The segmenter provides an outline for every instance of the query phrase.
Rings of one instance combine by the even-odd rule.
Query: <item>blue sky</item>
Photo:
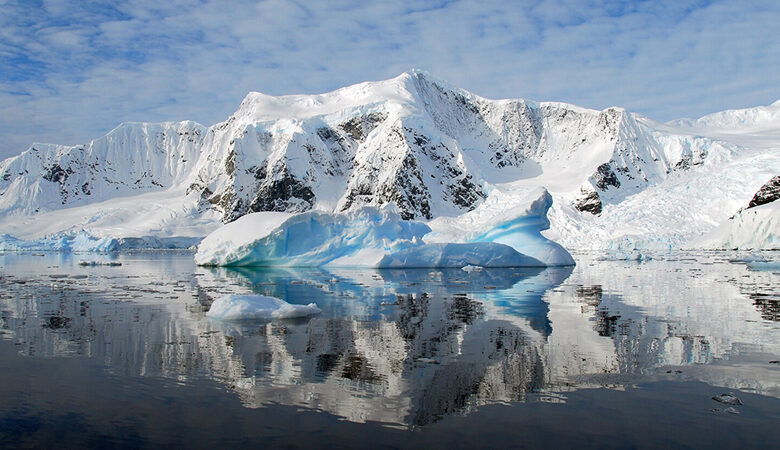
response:
[[[34,141],[77,145],[100,136],[123,121],[195,120],[209,126],[232,113],[249,90],[275,95],[324,92],[362,81],[390,78],[412,68],[419,68],[484,97],[563,101],[597,109],[618,105],[659,120],[698,116],[719,110],[769,104],[780,98],[780,3],[776,1],[588,1],[357,1],[131,0],[122,2],[45,0],[0,0],[0,158],[18,153]]]

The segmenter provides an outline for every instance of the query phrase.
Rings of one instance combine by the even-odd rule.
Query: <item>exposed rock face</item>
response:
[[[780,198],[780,175],[774,177],[761,187],[756,193],[749,203],[747,208],[752,208],[761,205],[773,202]]]
[[[593,176],[593,179],[595,182],[596,187],[603,191],[611,187],[620,188],[620,181],[608,162],[599,166]]]
[[[429,219],[441,216],[456,216],[473,210],[487,198],[492,185],[508,180],[502,173],[554,173],[564,164],[584,160],[577,155],[588,154],[588,163],[572,186],[588,183],[594,188],[578,201],[578,210],[598,215],[604,203],[619,202],[626,194],[663,179],[673,170],[683,170],[704,160],[707,144],[664,136],[665,141],[679,139],[674,151],[661,151],[662,145],[637,117],[618,108],[594,111],[560,103],[539,103],[522,100],[488,100],[434,79],[422,72],[413,71],[390,80],[360,84],[322,95],[273,97],[251,92],[228,120],[207,128],[191,122],[155,124],[125,124],[86,145],[70,147],[36,144],[20,156],[0,162],[0,211],[15,211],[28,214],[147,192],[175,188],[202,211],[214,210],[226,223],[256,210],[300,212],[315,209],[337,212],[395,202],[404,218]]]
[[[603,206],[600,198],[598,194],[595,190],[588,190],[582,189],[580,197],[577,198],[574,205],[577,210],[590,213],[594,215],[599,215],[602,211]]]
[[[193,122],[170,122],[157,124],[131,123],[121,125],[104,136],[85,145],[71,146],[60,146],[49,144],[34,144],[20,155],[0,162],[0,211],[14,211],[26,213],[80,205],[107,200],[115,197],[131,195],[168,188],[177,180],[189,174],[197,161],[206,128]]]

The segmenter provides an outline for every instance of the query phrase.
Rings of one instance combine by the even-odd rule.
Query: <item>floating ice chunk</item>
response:
[[[538,260],[519,253],[513,248],[507,245],[490,242],[481,242],[477,243],[448,243],[426,244],[409,248],[387,255],[380,260],[377,266],[381,268],[459,268],[480,266],[485,267],[542,267],[546,265]]]
[[[653,258],[650,256],[641,252],[637,248],[629,251],[607,251],[606,254],[598,258],[598,260],[605,261],[633,261],[640,262],[652,260]]]
[[[780,261],[752,261],[746,263],[747,267],[752,270],[757,271],[780,271]]]
[[[737,397],[731,394],[724,393],[719,395],[713,396],[712,399],[721,403],[737,406],[743,405],[742,401]]]
[[[123,264],[118,261],[110,261],[88,260],[79,260],[78,264],[81,266],[120,266]]]
[[[468,272],[468,273],[482,271],[484,267],[472,265],[468,265],[460,268],[463,269],[461,270]]]
[[[421,237],[431,230],[421,222],[403,220],[394,207],[365,207],[352,212],[336,214],[310,212],[295,215],[287,213],[256,213],[247,215],[219,229],[205,238],[198,247],[195,259],[197,265],[270,266],[358,266],[373,267],[387,254],[420,244]]]
[[[748,269],[755,271],[780,271],[780,260],[772,260],[763,255],[753,255],[749,254],[747,255],[742,255],[738,257],[729,259],[729,262],[735,264],[742,264],[746,265]]]
[[[281,319],[303,317],[320,313],[321,311],[314,302],[307,305],[296,305],[288,303],[278,298],[260,295],[240,295],[230,294],[221,297],[214,301],[206,315],[211,318],[223,320]]]

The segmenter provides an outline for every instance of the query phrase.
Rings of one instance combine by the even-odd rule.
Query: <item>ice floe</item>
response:
[[[118,261],[111,261],[89,260],[79,260],[78,265],[83,266],[120,266],[123,264]]]
[[[245,320],[282,319],[303,317],[320,313],[321,311],[314,302],[306,305],[297,305],[288,303],[278,298],[260,295],[243,295],[229,294],[221,297],[214,301],[206,315],[210,318],[224,320]]]

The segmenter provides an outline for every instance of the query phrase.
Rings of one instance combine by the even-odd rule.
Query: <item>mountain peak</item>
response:
[[[779,104],[706,116],[693,131],[656,123],[616,107],[598,111],[564,103],[485,99],[437,78],[422,69],[412,69],[390,79],[360,83],[322,94],[272,96],[257,92],[247,94],[237,111],[223,122],[207,128],[193,122],[123,123],[102,137],[80,146],[37,145],[19,156],[0,163],[0,212],[30,214],[149,194],[178,200],[175,226],[194,219],[232,221],[250,212],[269,211],[298,212],[312,210],[343,212],[367,206],[395,204],[404,218],[428,219],[467,216],[488,220],[523,199],[528,188],[547,187],[557,203],[551,221],[560,233],[575,233],[561,229],[584,213],[595,215],[586,223],[625,224],[628,217],[646,217],[645,202],[634,212],[630,199],[672,178],[693,177],[696,172],[724,166],[739,155],[750,156],[729,142],[737,133],[706,134],[708,124],[753,123],[777,124]],[[766,160],[751,177],[767,178],[778,171],[765,151]],[[567,241],[578,246],[593,232],[602,233],[598,227],[585,229]],[[631,212],[613,220],[599,219],[621,209]],[[614,240],[623,227],[602,236]],[[713,208],[709,224],[717,222],[718,212]],[[694,233],[693,225],[683,232]],[[744,197],[733,203],[744,204]]]
[[[327,93],[304,95],[298,94],[277,96],[273,96],[257,92],[251,92],[245,97],[234,116],[241,117],[256,121],[287,119],[302,120],[317,116],[327,115],[350,109],[369,108],[373,105],[384,103],[399,105],[408,105],[414,102],[414,97],[408,83],[411,78],[418,76],[416,72],[405,72],[398,76],[387,80],[364,82],[338,89]]]
[[[695,128],[700,127],[729,130],[735,131],[740,129],[749,130],[757,128],[766,129],[776,129],[780,128],[780,99],[769,105],[752,107],[741,109],[734,109],[722,111],[706,115],[696,119],[680,119],[669,122],[669,124],[685,127],[691,127]]]

